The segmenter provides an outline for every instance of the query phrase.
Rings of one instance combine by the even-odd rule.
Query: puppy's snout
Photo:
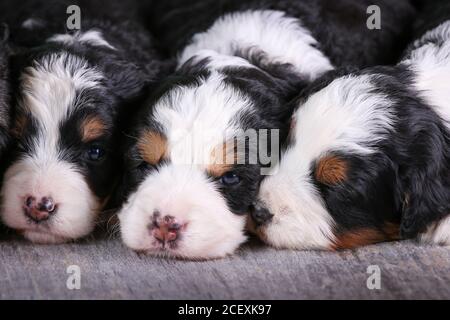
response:
[[[47,220],[50,216],[56,212],[56,204],[52,197],[42,197],[39,201],[33,196],[28,196],[25,200],[23,208],[25,215],[34,221],[39,222]]]
[[[151,224],[150,230],[154,238],[164,246],[167,243],[175,243],[179,238],[183,226],[175,217],[168,215],[162,217],[159,211],[155,211],[153,215],[152,222],[152,226]]]
[[[258,227],[259,226],[264,225],[268,223],[272,220],[273,216],[267,208],[258,203],[254,203],[250,208],[250,215],[252,219]]]

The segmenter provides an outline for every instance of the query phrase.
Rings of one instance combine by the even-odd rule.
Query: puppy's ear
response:
[[[421,233],[425,232],[430,225],[434,222],[438,222],[450,214],[450,210],[449,205],[450,197],[448,193],[449,188],[443,185],[444,182],[439,177],[431,178],[432,177],[425,178],[418,175],[412,177],[411,190],[404,194],[403,205],[403,209],[400,230],[402,238],[415,238]]]
[[[437,114],[424,110],[424,104],[411,95],[403,99],[403,104],[412,110],[416,110],[414,114],[415,120],[411,121],[408,127],[403,128],[409,137],[407,150],[409,161],[408,165],[399,166],[399,176],[403,178],[399,184],[402,188],[403,209],[400,230],[403,238],[412,238],[426,231],[429,226],[439,221],[450,214],[450,153],[449,149],[450,141],[445,124]]]
[[[105,68],[106,79],[113,91],[115,95],[124,100],[131,100],[137,98],[142,94],[145,87],[151,83],[152,79],[144,72],[143,68],[133,63],[122,61],[115,61],[110,64],[107,64]]]
[[[307,86],[311,81],[308,79],[297,73],[292,65],[288,63],[280,63],[271,61],[270,57],[265,52],[254,47],[237,50],[236,55],[245,59],[258,68],[265,72],[273,78],[272,80],[277,83],[277,87],[279,91],[279,94],[287,99],[292,98],[301,90]]]

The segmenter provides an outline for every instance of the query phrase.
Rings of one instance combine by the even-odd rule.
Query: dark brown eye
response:
[[[151,165],[145,161],[141,161],[137,167],[138,170],[145,171],[151,169],[152,165]]]
[[[220,181],[223,185],[228,186],[232,186],[236,185],[240,183],[241,179],[239,176],[232,172],[226,172],[220,179]]]

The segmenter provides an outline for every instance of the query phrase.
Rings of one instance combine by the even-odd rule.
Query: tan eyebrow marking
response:
[[[141,135],[138,141],[137,147],[143,160],[150,164],[155,165],[159,163],[163,158],[167,157],[168,147],[167,143],[167,139],[160,133],[153,131],[148,130]]]
[[[217,146],[211,153],[209,163],[206,169],[208,174],[214,177],[219,177],[223,176],[226,172],[230,171],[237,162],[238,156],[237,147],[235,141],[229,141]]]
[[[315,170],[315,176],[318,181],[324,184],[329,185],[336,185],[346,180],[347,174],[348,166],[346,161],[337,156],[333,155],[329,155],[322,158],[317,162]]]
[[[81,125],[81,129],[82,141],[84,142],[88,142],[96,139],[102,136],[105,132],[107,128],[104,122],[99,117],[95,116],[90,116],[83,120],[83,121]]]

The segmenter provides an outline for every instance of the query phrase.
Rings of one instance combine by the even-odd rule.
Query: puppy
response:
[[[278,145],[287,135],[286,124],[293,110],[285,104],[301,88],[334,68],[334,64],[351,64],[362,65],[385,61],[397,37],[404,29],[412,11],[407,2],[382,2],[384,23],[391,27],[372,33],[366,29],[366,1],[346,1],[339,11],[334,4],[318,1],[307,2],[291,1],[242,2],[230,1],[220,2],[202,1],[185,7],[174,6],[175,10],[162,16],[155,7],[155,19],[161,19],[155,27],[162,43],[180,47],[177,72],[165,82],[142,110],[129,132],[124,151],[126,167],[125,175],[121,184],[125,202],[119,214],[122,236],[126,245],[135,250],[156,254],[193,259],[222,257],[233,252],[244,240],[245,216],[253,206],[261,179],[276,163],[279,155]]]
[[[442,6],[435,2],[432,7],[425,9],[417,30],[421,34],[425,23],[432,28],[412,45],[402,62],[394,67],[377,67],[343,76],[331,76],[326,80],[320,81],[296,101],[290,140],[275,174],[262,182],[250,227],[266,242],[278,248],[307,249],[329,249],[352,248],[377,242],[406,238],[416,238],[436,244],[450,245],[450,13],[450,6],[442,0]],[[435,19],[426,19],[430,11],[434,13]]]
[[[13,132],[18,146],[12,151],[1,189],[2,206],[1,218],[7,226],[20,232],[26,239],[39,243],[58,243],[76,239],[88,235],[93,229],[97,219],[116,181],[120,163],[116,145],[121,129],[121,121],[131,113],[143,92],[158,78],[161,70],[161,60],[147,31],[134,22],[132,16],[115,20],[116,9],[123,14],[128,9],[126,0],[120,8],[120,2],[56,1],[51,5],[46,1],[26,1],[22,7],[16,3],[13,10],[21,10],[22,16],[31,16],[24,21],[17,21],[15,29],[19,31],[11,36],[16,43],[25,46],[13,58],[16,113]],[[67,6],[77,4],[81,9],[81,30],[66,30]]]

